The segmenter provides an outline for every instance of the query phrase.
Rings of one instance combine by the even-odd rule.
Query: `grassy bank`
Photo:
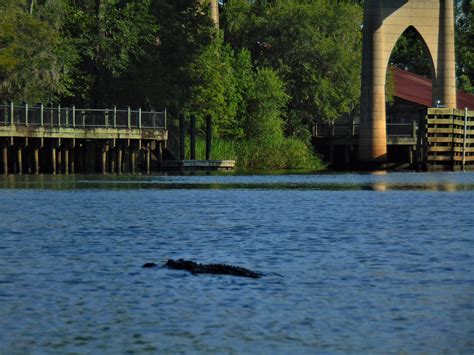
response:
[[[251,140],[233,141],[221,139],[213,139],[212,146],[211,158],[217,160],[235,160],[237,169],[242,170],[260,170],[295,169],[322,170],[326,167],[319,157],[314,155],[310,147],[300,140],[289,138],[284,138],[277,140]],[[205,159],[205,139],[198,138],[196,144],[196,159]],[[186,159],[190,158],[189,140],[186,145]]]

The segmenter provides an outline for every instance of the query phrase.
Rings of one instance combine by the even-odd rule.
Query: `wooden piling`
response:
[[[101,156],[102,174],[104,175],[106,174],[106,170],[107,154],[106,146],[104,145],[102,145]]]
[[[136,170],[136,151],[134,147],[130,146],[130,169],[132,174],[135,174]]]
[[[196,158],[196,119],[195,115],[191,115],[190,134],[190,160],[195,160]]]
[[[18,145],[17,150],[17,173],[21,175],[23,172],[23,168],[22,153],[22,149],[21,145]]]
[[[162,169],[163,155],[163,151],[162,142],[157,142],[156,149],[156,156],[158,161],[158,165],[160,170]]]
[[[70,150],[70,157],[69,155],[70,163],[70,172],[71,174],[75,174],[75,151],[74,147],[71,147]]]
[[[3,174],[6,175],[8,174],[8,146],[5,142],[2,146],[2,151],[3,169]]]
[[[52,174],[55,175],[56,173],[56,148],[53,141],[51,148],[51,162]]]
[[[150,143],[147,143],[146,146],[146,170],[147,174],[150,174],[151,170],[151,152]]]
[[[40,170],[39,153],[39,146],[37,145],[35,145],[33,149],[35,151],[33,152],[34,158],[34,171],[36,175],[38,175]]]
[[[63,149],[64,159],[63,158],[64,164],[64,174],[67,175],[69,174],[69,149],[68,147],[64,147]]]
[[[114,174],[116,171],[116,148],[112,148],[109,153],[110,161],[110,173]]]
[[[122,144],[117,144],[117,170],[118,174],[121,174],[123,170],[123,158],[122,160],[123,154],[123,150]]]
[[[62,174],[63,173],[63,169],[62,165],[63,161],[62,160],[62,155],[61,148],[62,147],[58,146],[57,153],[57,172],[58,174]]]
[[[209,114],[206,118],[206,155],[205,159],[208,160],[212,159],[211,158],[211,154],[212,136],[212,119],[210,115]]]

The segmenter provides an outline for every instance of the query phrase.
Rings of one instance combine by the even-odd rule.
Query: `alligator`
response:
[[[170,259],[162,266],[172,269],[181,270],[185,270],[195,275],[198,274],[217,274],[237,276],[253,278],[259,278],[265,274],[258,272],[246,269],[241,267],[223,264],[203,264],[197,263],[193,261],[180,259],[176,260]],[[153,263],[147,263],[143,265],[143,268],[150,268],[158,266],[157,264]]]

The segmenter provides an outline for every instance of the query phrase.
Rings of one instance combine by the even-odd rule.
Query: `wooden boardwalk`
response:
[[[135,172],[139,169],[149,173],[152,168],[152,154],[160,163],[165,143],[168,137],[166,125],[167,115],[166,111],[146,111],[129,109],[124,110],[112,109],[88,109],[37,106],[33,107],[26,105],[18,106],[11,105],[0,105],[0,142],[1,148],[0,165],[4,174],[11,173],[60,173],[91,172],[112,173]]]

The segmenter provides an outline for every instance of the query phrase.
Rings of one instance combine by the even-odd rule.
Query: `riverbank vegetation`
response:
[[[315,120],[333,122],[343,114],[357,110],[359,104],[362,6],[362,1],[304,0],[228,0],[222,8],[220,30],[216,29],[209,16],[207,4],[194,0],[0,0],[0,100],[7,101],[99,107],[126,106],[160,109],[166,107],[174,118],[180,112],[197,114],[198,132],[204,133],[204,120],[207,115],[213,116],[214,158],[218,145],[232,147],[232,153],[242,167],[255,168],[322,167],[310,144],[310,128]],[[463,60],[457,71],[463,88],[472,90],[472,34],[472,3],[459,1],[458,38],[464,46],[457,51]],[[405,49],[416,48],[404,43]]]

